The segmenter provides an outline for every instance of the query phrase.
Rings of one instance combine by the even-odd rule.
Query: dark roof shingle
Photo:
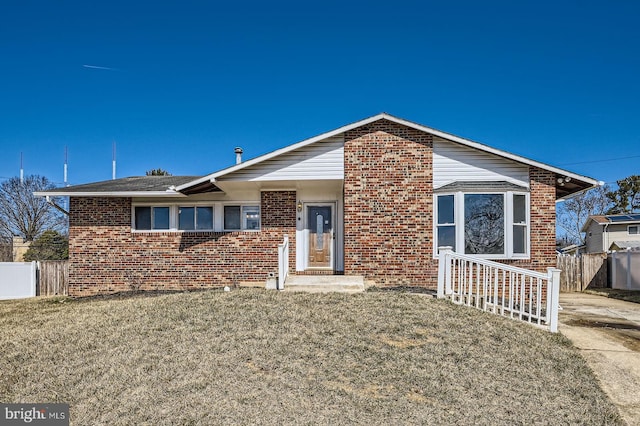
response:
[[[197,179],[201,176],[140,176],[136,177],[130,177],[71,186],[41,192],[61,192],[61,191],[73,193],[94,192],[150,192],[165,191],[173,186],[177,186]]]

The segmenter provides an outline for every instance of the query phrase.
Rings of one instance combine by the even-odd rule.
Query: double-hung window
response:
[[[224,230],[260,230],[260,208],[256,205],[224,205]]]
[[[455,203],[455,195],[451,194],[437,196],[437,247],[452,247],[455,252],[456,248]]]
[[[628,226],[628,234],[631,235],[636,235],[640,234],[640,226],[638,225],[632,225]]]
[[[497,192],[467,192],[462,190],[457,192],[437,194],[435,202],[435,233],[436,249],[440,247],[449,246],[455,251],[476,256],[498,259],[519,258],[526,258],[529,254],[529,198],[528,193],[511,191]]]

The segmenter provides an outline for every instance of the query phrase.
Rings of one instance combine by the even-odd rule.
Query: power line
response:
[[[558,164],[562,166],[567,165],[576,165],[581,164],[598,163],[612,161],[625,160],[627,159],[640,158],[640,155],[637,155],[633,156],[629,156],[613,158],[597,160],[584,161],[578,162],[566,163]]]

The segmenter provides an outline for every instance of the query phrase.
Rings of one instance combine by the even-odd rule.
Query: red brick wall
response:
[[[277,272],[277,245],[282,242],[284,234],[295,235],[295,209],[296,193],[291,191],[262,192],[261,200],[262,228],[261,232],[131,232],[131,198],[70,198],[70,276],[69,293],[73,296],[83,296],[133,290],[177,290],[219,287],[247,282],[264,283],[268,272]],[[295,238],[290,238],[290,264],[295,265]]]
[[[433,144],[431,135],[384,120],[379,121],[347,132],[345,136],[344,229],[345,274],[363,275],[381,286],[406,285],[434,285],[437,269],[433,260],[432,241],[433,236],[432,217],[433,180],[432,175]]]
[[[432,140],[430,135],[384,120],[347,132],[345,139],[344,228],[345,274],[363,275],[380,286],[422,286],[435,289],[437,285],[437,261],[433,259],[433,241]],[[530,167],[531,203],[531,258],[527,260],[507,261],[502,262],[539,271],[555,265],[555,190],[553,173]]]
[[[555,245],[556,231],[555,178],[554,173],[531,166],[529,170],[530,180],[530,245],[530,260],[512,262],[517,266],[542,272],[546,272],[546,268],[556,266],[556,258]]]

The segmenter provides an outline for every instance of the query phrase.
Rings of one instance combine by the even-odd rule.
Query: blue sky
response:
[[[638,133],[640,57],[640,2],[635,0],[595,1],[424,1],[408,2],[344,1],[246,2],[42,1],[4,3],[0,17],[0,140],[0,179],[18,175],[22,151],[25,174],[41,174],[62,185],[64,150],[68,146],[70,184],[111,179],[112,142],[117,142],[117,177],[143,175],[146,170],[160,167],[176,175],[203,175],[234,163],[233,147],[242,146],[248,159],[383,111],[416,122],[608,182],[640,173],[640,137]]]

